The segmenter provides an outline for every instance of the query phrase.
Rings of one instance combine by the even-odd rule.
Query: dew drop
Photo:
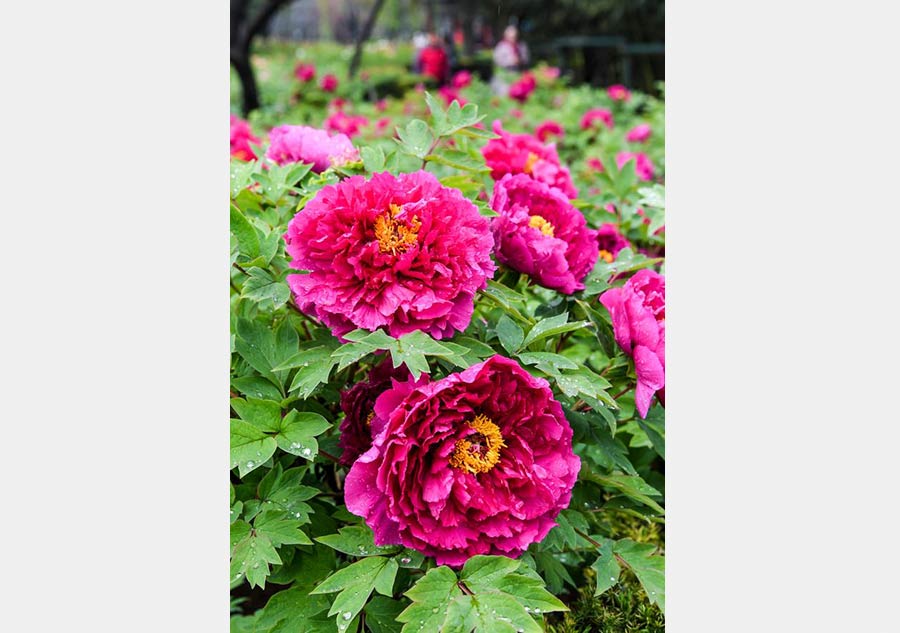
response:
[[[541,614],[541,609],[536,607],[535,609],[534,607],[534,613],[537,614]]]
[[[432,613],[436,613],[438,612],[438,608],[436,607],[432,609]]]
[[[411,562],[411,558],[409,557],[405,557],[401,558],[401,563],[406,564],[412,563]]]
[[[352,613],[348,611],[342,614],[343,619],[346,620],[350,620],[352,617]]]
[[[312,452],[310,448],[306,447],[305,447],[301,450],[301,454],[305,457],[307,457],[311,456]]]
[[[249,469],[253,468],[255,464],[254,463],[253,461],[248,461],[246,465],[247,468]]]
[[[526,612],[531,613],[532,611],[532,609],[530,607],[526,606],[525,608]]]
[[[256,563],[251,567],[254,569],[258,569],[260,565],[258,561],[257,563]]]
[[[610,577],[610,580],[614,582],[616,581],[616,578],[614,577]]]

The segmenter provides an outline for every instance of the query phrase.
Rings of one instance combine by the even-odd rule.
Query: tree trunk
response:
[[[290,0],[268,0],[258,12],[252,16],[247,15],[248,0],[231,0],[230,50],[230,57],[231,63],[238,75],[242,88],[242,112],[245,117],[260,105],[255,77],[250,59],[250,51],[253,38],[263,30],[277,10]]]
[[[384,0],[376,0],[363,27],[358,35],[353,56],[351,60],[347,76],[351,79],[355,76],[361,62],[363,48],[364,44],[370,36],[372,31],[378,14],[384,4]]]
[[[260,105],[258,96],[258,92],[254,73],[250,62],[248,50],[238,52],[232,51],[231,56],[231,63],[237,73],[241,83],[242,89],[242,114],[246,118],[252,110],[258,109]]]

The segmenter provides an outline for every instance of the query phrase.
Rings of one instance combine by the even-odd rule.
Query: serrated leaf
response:
[[[254,528],[258,535],[266,536],[276,548],[284,544],[307,545],[313,544],[309,537],[299,528],[300,522],[295,520],[275,518],[275,514],[266,514],[259,516],[254,523]]]
[[[456,597],[449,605],[446,626],[441,630],[450,633],[469,633],[473,626],[477,632],[487,632],[514,633],[518,631],[525,633],[544,633],[542,628],[515,598],[500,592],[487,592],[469,596],[467,595]]]
[[[304,458],[311,461],[315,458],[318,452],[318,444],[314,437],[331,428],[331,424],[321,416],[315,413],[307,412],[290,411],[282,420],[278,433],[275,437],[278,447],[284,451]]]
[[[490,590],[499,579],[514,572],[520,565],[519,561],[503,556],[493,556],[477,555],[470,558],[463,567],[460,573],[460,578],[474,591]]]
[[[564,603],[546,589],[543,579],[530,577],[517,574],[510,574],[496,582],[496,589],[513,596],[524,606],[536,613],[544,613],[569,610]]]
[[[405,128],[398,128],[398,136],[400,137],[401,145],[406,152],[420,159],[424,159],[432,144],[434,138],[426,122],[419,119],[414,119],[409,122]]]
[[[365,146],[360,149],[360,155],[363,161],[364,166],[366,170],[371,173],[380,172],[384,170],[385,166],[385,156],[383,150],[379,147]]]
[[[393,595],[393,586],[399,567],[397,563],[394,559],[388,559],[387,562],[375,578],[373,585],[375,590],[382,595],[390,597]]]
[[[277,432],[281,423],[281,407],[279,402],[250,398],[244,399],[232,398],[229,405],[237,412],[241,419],[251,424],[264,432]]]
[[[310,594],[322,594],[340,591],[355,584],[360,584],[363,578],[372,585],[376,576],[387,563],[387,558],[376,556],[361,559],[335,572],[312,590]]]
[[[280,400],[283,396],[278,387],[267,379],[260,376],[245,376],[247,377],[236,378],[231,381],[233,386],[247,397],[260,399],[273,400]]]
[[[613,548],[614,552],[620,556],[636,575],[651,602],[657,604],[664,613],[665,611],[665,564],[664,557],[654,554],[657,548],[653,545],[637,543],[629,539],[623,539],[616,542]]]
[[[267,537],[251,533],[236,544],[232,551],[230,573],[232,579],[245,575],[251,587],[265,587],[265,580],[270,571],[269,564],[282,564],[281,559],[270,541]]]
[[[250,223],[238,207],[233,202],[230,206],[230,230],[237,240],[239,249],[242,255],[249,259],[253,259],[259,255],[260,247],[258,234],[256,230]]]
[[[366,626],[374,633],[398,633],[402,625],[395,620],[403,609],[404,605],[398,601],[388,598],[380,596],[374,596],[366,605],[364,609],[366,616]]]
[[[290,299],[290,290],[285,282],[272,278],[268,271],[254,266],[246,270],[249,276],[243,283],[241,290],[241,296],[245,298],[259,303],[271,300],[275,309],[283,305]]]
[[[607,538],[599,550],[599,558],[590,566],[596,574],[596,584],[593,596],[599,596],[618,582],[621,569],[613,554],[612,541]]]

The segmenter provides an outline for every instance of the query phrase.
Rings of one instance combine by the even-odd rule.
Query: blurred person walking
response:
[[[527,68],[529,57],[527,45],[519,40],[517,27],[509,24],[504,31],[503,37],[494,49],[493,58],[495,69],[491,82],[492,91],[499,96],[507,96],[510,84],[517,78],[517,73]]]
[[[438,86],[444,85],[448,81],[450,68],[449,57],[440,40],[436,34],[432,32],[428,34],[428,45],[420,52],[418,60],[419,71],[424,75],[431,77],[436,81]]]

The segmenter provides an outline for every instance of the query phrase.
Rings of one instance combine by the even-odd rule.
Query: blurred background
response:
[[[471,0],[231,0],[232,109],[245,115],[265,104],[276,104],[288,97],[266,83],[272,72],[271,61],[311,62],[332,69],[338,80],[358,81],[361,73],[364,86],[356,97],[370,101],[402,94],[419,82],[431,87],[442,82],[420,74],[419,55],[428,44],[428,34],[437,39],[447,54],[451,74],[464,69],[488,83],[496,72],[493,53],[509,24],[517,27],[519,40],[528,46],[528,66],[543,62],[559,69],[570,85],[604,86],[618,83],[653,95],[664,79],[664,2],[660,0],[505,0],[496,3]]]

